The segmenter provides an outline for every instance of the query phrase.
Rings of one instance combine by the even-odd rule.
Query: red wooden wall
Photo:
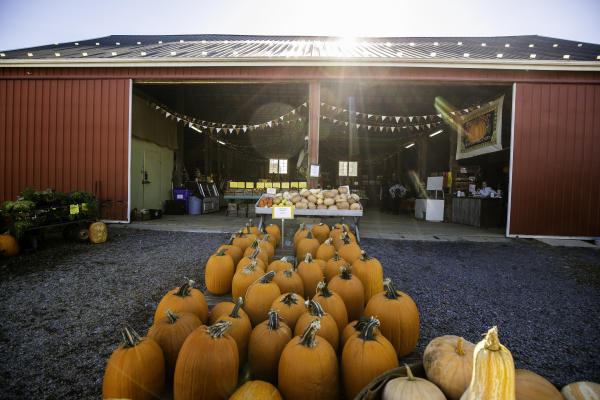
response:
[[[108,214],[103,216],[109,219],[127,219],[129,130],[129,102],[130,84],[128,79],[9,79],[0,81],[0,177],[0,202],[14,199],[23,188],[31,186],[41,189],[51,188],[61,191],[82,190],[95,192],[101,201],[117,201]]]
[[[510,217],[510,234],[524,235],[579,236],[600,237],[600,85],[552,84],[516,84],[512,182],[512,193]]]

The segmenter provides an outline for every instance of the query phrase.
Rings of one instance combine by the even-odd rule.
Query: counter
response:
[[[456,197],[452,199],[452,222],[479,227],[503,227],[505,216],[504,213],[504,204],[503,199],[495,198],[483,198],[461,197]]]

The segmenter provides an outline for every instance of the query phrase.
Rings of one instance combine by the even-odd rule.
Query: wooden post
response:
[[[309,140],[308,147],[308,161],[307,176],[310,188],[314,188],[318,186],[318,179],[309,179],[310,168],[310,164],[319,164],[319,133],[320,111],[320,81],[311,81],[309,84],[309,93],[308,104],[309,108],[308,133]]]
[[[418,163],[418,169],[419,179],[423,182],[427,182],[427,167],[428,145],[428,139],[427,135],[422,135],[416,139],[416,143],[417,147]]]

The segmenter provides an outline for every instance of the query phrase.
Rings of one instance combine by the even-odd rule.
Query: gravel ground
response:
[[[106,362],[111,353],[120,344],[120,328],[125,322],[143,335],[151,324],[156,304],[168,290],[180,284],[184,276],[197,280],[203,290],[203,266],[208,256],[226,239],[226,235],[173,232],[141,231],[123,228],[111,230],[109,241],[103,245],[66,243],[59,238],[48,240],[42,250],[0,262],[0,311],[5,318],[0,329],[0,397],[8,399],[96,399],[101,397],[101,384]],[[415,300],[421,314],[421,334],[417,350],[421,354],[431,338],[446,334],[458,334],[475,343],[490,326],[499,325],[500,340],[512,351],[517,368],[531,369],[559,385],[583,379],[600,382],[600,359],[598,322],[600,318],[600,252],[594,249],[554,248],[531,241],[515,241],[510,244],[459,242],[421,242],[363,239],[361,246],[384,264],[384,273]]]

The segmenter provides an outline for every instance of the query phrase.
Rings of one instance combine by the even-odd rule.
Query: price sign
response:
[[[289,205],[291,206],[274,206],[272,209],[272,218],[275,219],[293,219],[294,217],[294,206]]]
[[[275,195],[276,193],[276,189],[274,188],[267,188],[267,194],[271,194]]]

